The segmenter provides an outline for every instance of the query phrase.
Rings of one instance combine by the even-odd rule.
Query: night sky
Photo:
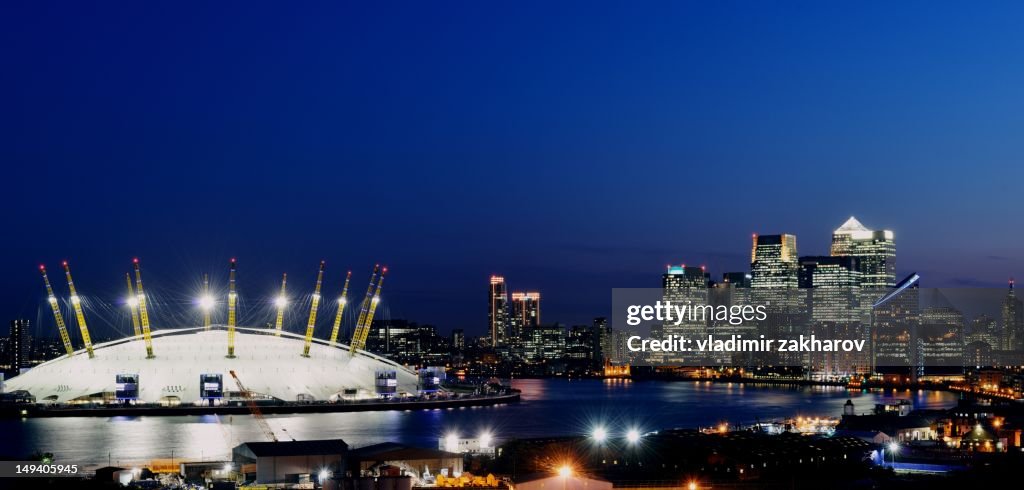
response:
[[[345,269],[353,269],[352,297],[361,296],[375,261],[390,265],[383,315],[484,333],[488,275],[504,274],[511,289],[541,290],[544,322],[582,323],[609,312],[612,287],[657,287],[666,263],[706,264],[714,274],[749,268],[750,233],[796,233],[801,254],[826,254],[831,231],[853,214],[869,227],[893,229],[897,236],[899,276],[919,271],[926,286],[993,286],[1024,272],[1021,190],[1024,147],[1024,8],[1020,3],[866,2],[452,2],[202,2],[193,4],[142,2],[6,2],[0,8],[0,150],[4,238],[0,243],[0,318],[30,317],[46,335],[55,333],[36,266],[71,260],[77,285],[93,306],[87,313],[100,332],[131,330],[117,305],[132,256],[141,257],[148,290],[159,298],[158,326],[197,318],[189,303],[204,271],[222,288],[229,258],[237,256],[248,324],[271,321],[260,300],[275,293],[281,272],[288,272],[293,294],[310,294],[319,260],[327,259],[326,295],[337,295]],[[296,331],[304,312],[291,318]]]

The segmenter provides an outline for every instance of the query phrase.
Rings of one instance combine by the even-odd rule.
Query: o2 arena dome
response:
[[[122,402],[173,405],[217,405],[228,399],[231,392],[250,391],[252,398],[292,402],[328,401],[381,398],[383,393],[396,396],[417,393],[418,375],[396,363],[360,350],[351,353],[348,345],[313,339],[307,357],[303,355],[305,338],[297,334],[269,329],[235,328],[234,358],[226,357],[229,332],[222,326],[213,326],[208,329],[203,327],[154,331],[151,342],[155,356],[148,359],[144,337],[136,336],[93,346],[94,355],[91,359],[84,350],[46,362],[6,382],[7,390],[27,390],[40,403]],[[231,371],[245,386],[239,388]]]

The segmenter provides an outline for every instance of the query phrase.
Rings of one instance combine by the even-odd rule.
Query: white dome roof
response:
[[[6,391],[27,390],[40,402],[64,402],[100,393],[115,391],[115,376],[119,374],[138,374],[139,402],[155,403],[166,397],[174,397],[184,404],[200,400],[200,374],[222,374],[224,392],[240,390],[228,372],[234,370],[249,391],[288,401],[295,401],[301,395],[325,401],[347,390],[356,390],[359,398],[375,397],[375,373],[380,370],[397,371],[398,392],[416,393],[417,377],[415,373],[389,360],[361,351],[352,356],[346,345],[314,339],[308,358],[301,356],[305,337],[287,332],[275,337],[273,330],[236,328],[235,358],[227,359],[227,330],[221,325],[206,331],[202,327],[154,331],[152,338],[154,359],[146,359],[145,340],[140,336],[94,345],[94,359],[89,359],[84,350],[46,362],[4,383]]]

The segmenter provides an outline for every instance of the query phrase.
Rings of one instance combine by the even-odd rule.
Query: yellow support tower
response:
[[[359,338],[363,337],[363,323],[366,317],[368,308],[373,294],[376,278],[380,268],[379,264],[376,264],[365,295],[361,305],[360,313],[359,314],[350,344],[350,353],[355,353],[357,349],[357,343]]]
[[[282,279],[280,294],[275,300],[275,304],[277,308],[277,313],[275,323],[275,335],[280,337],[283,327],[284,310],[287,305],[286,289],[287,275],[288,274],[284,273]]]
[[[76,291],[67,261],[63,261],[63,265],[65,273],[71,296],[70,297],[76,316],[77,321],[88,355],[90,359],[94,357],[93,348],[81,304],[81,300]]]
[[[141,275],[140,264],[138,258],[133,258],[133,265],[136,281],[136,291],[141,327],[147,353],[147,360],[155,357],[153,350],[151,331],[149,321],[146,297],[144,291]]]
[[[338,309],[334,321],[330,341],[331,344],[336,343],[339,332],[344,310],[347,303],[347,292],[349,285],[351,275],[351,271],[348,271],[345,280],[341,296],[338,301]]]
[[[138,300],[133,287],[130,274],[126,272],[126,282],[128,291],[128,295],[126,301],[130,309],[134,334],[135,338],[141,335],[141,331],[138,310]]]
[[[323,273],[325,268],[325,262],[321,260],[314,293],[312,299],[311,308],[308,320],[303,353],[302,357],[309,357],[309,353],[314,330],[315,323],[320,297]]]
[[[230,262],[229,286],[228,301],[228,349],[227,358],[234,358],[235,344],[234,346],[236,321],[236,303],[237,299],[236,286],[236,261],[233,257]]]
[[[40,265],[40,269],[45,285],[48,296],[47,300],[51,307],[64,346],[69,357],[73,356],[74,352],[72,344],[65,324],[64,319],[59,307],[58,301],[49,282],[45,267],[44,265]]]
[[[368,313],[364,321],[360,336],[356,341],[356,349],[365,349],[366,341],[372,326],[372,323],[375,312],[380,300],[380,296],[382,285],[387,269],[385,266],[381,272],[374,295],[371,300]]]
[[[203,296],[200,300],[200,306],[203,311],[203,321],[204,331],[209,331],[211,324],[211,311],[214,305],[213,297],[210,295],[209,286],[209,279],[208,274],[204,274]]]

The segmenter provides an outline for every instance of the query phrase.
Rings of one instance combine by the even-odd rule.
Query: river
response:
[[[918,408],[947,408],[956,405],[957,394],[925,390],[911,391],[853,390],[837,387],[795,387],[696,382],[599,380],[532,379],[513,381],[513,386],[523,391],[521,402],[490,407],[402,411],[285,415],[266,416],[279,440],[341,438],[354,447],[389,441],[436,448],[439,436],[453,432],[467,438],[489,431],[497,442],[507,438],[581,434],[600,423],[612,434],[634,428],[643,431],[680,427],[693,428],[723,423],[742,424],[800,416],[840,416],[846,399],[852,399],[858,413],[869,411],[875,404],[907,398]],[[53,453],[58,462],[87,466],[143,464],[151,459],[218,460],[230,459],[231,448],[242,442],[266,439],[251,416],[204,416],[0,419],[5,442],[2,456],[22,457],[37,450]]]

